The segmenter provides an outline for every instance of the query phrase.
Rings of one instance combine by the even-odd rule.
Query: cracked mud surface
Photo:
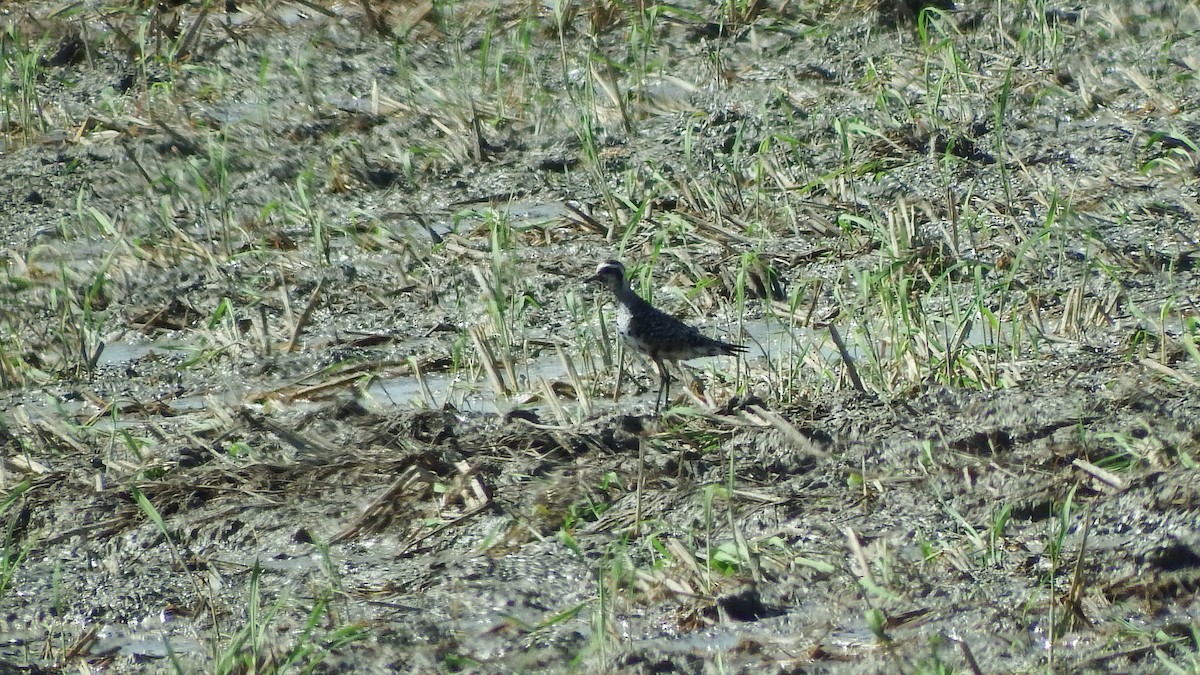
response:
[[[1200,396],[1197,155],[1200,10],[1185,2],[1100,3],[1088,9],[973,3],[915,21],[906,3],[773,3],[739,11],[692,6],[422,4],[402,2],[222,7],[0,4],[6,72],[0,121],[0,237],[7,277],[0,281],[0,479],[5,537],[0,566],[0,662],[23,673],[105,666],[121,672],[292,670],[379,672],[1023,672],[1187,671],[1200,665]],[[654,369],[633,356],[618,379],[609,306],[581,280],[612,256],[626,261],[641,293],[710,334],[752,345],[752,357],[695,362],[671,412],[653,417]]]

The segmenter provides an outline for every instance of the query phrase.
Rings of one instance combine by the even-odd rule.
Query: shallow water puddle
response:
[[[477,379],[467,379],[462,373],[455,375],[439,372],[424,374],[424,391],[418,378],[408,375],[376,381],[368,387],[367,394],[382,405],[438,408],[448,403],[461,411],[498,414],[518,408],[548,408],[546,386],[553,390],[558,405],[573,415],[585,407],[578,396],[589,395],[586,407],[606,408],[618,405],[628,406],[630,401],[652,405],[657,392],[658,381],[654,363],[639,355],[627,355],[626,360],[635,362],[634,377],[647,390],[639,394],[630,393],[635,389],[626,378],[622,385],[622,395],[615,403],[610,396],[596,396],[591,392],[575,392],[566,369],[556,354],[546,353],[514,366],[516,387],[506,384],[512,391],[507,397],[498,395],[481,372]],[[827,337],[814,347],[819,337],[814,330],[790,327],[777,321],[756,320],[743,322],[743,339],[734,331],[701,327],[701,331],[729,340],[744,340],[749,348],[744,360],[751,368],[792,367],[816,347],[825,358],[837,359],[837,351]],[[687,362],[685,372],[733,371],[735,361],[728,357],[714,357]],[[598,378],[612,377],[600,363],[587,363],[575,356],[575,367],[584,387]],[[678,370],[673,368],[672,394],[681,393]]]
[[[117,654],[127,656],[160,659],[165,659],[174,654],[187,654],[199,656],[207,656],[211,648],[193,639],[176,636],[168,638],[163,635],[148,635],[144,632],[130,633],[114,631],[111,635],[100,637],[89,653],[96,656]]]
[[[541,396],[542,381],[553,383],[567,381],[566,370],[555,356],[541,356],[514,367],[517,382],[515,391],[506,398],[497,396],[497,392],[488,385],[486,377],[481,374],[480,379],[467,379],[462,376],[438,372],[423,374],[425,390],[416,376],[404,376],[376,381],[367,388],[366,394],[383,405],[437,408],[449,404],[461,411],[497,414],[537,401]]]
[[[149,357],[155,357],[165,355],[183,356],[185,352],[194,352],[195,348],[175,343],[163,342],[148,342],[144,343],[117,343],[105,344],[96,362],[96,366],[116,366],[131,363]]]

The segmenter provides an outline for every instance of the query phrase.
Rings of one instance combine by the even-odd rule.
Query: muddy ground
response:
[[[0,83],[0,398],[0,517],[0,660],[3,672],[443,672],[1200,672],[1200,312],[1198,174],[1200,11],[1192,2],[964,2],[954,9],[901,2],[642,3],[0,3],[3,79]],[[653,415],[654,367],[614,351],[611,302],[581,280],[614,256],[632,268],[635,288],[709,334],[751,345],[748,358],[699,360],[679,376],[668,411]]]

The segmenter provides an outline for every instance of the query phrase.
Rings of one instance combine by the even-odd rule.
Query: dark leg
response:
[[[660,385],[659,394],[656,400],[655,414],[660,411],[660,401],[664,403],[669,403],[669,395],[670,375],[661,359],[655,358],[655,362],[658,368],[660,376]]]
[[[613,394],[613,402],[619,401],[621,386],[624,374],[624,356],[625,350],[623,341],[618,340],[617,348],[618,366],[615,384]]]

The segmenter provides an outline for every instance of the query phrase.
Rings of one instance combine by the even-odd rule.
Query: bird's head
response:
[[[599,265],[594,275],[586,279],[585,282],[590,283],[601,283],[611,291],[616,292],[625,286],[625,269],[623,264],[615,260],[609,260]]]

